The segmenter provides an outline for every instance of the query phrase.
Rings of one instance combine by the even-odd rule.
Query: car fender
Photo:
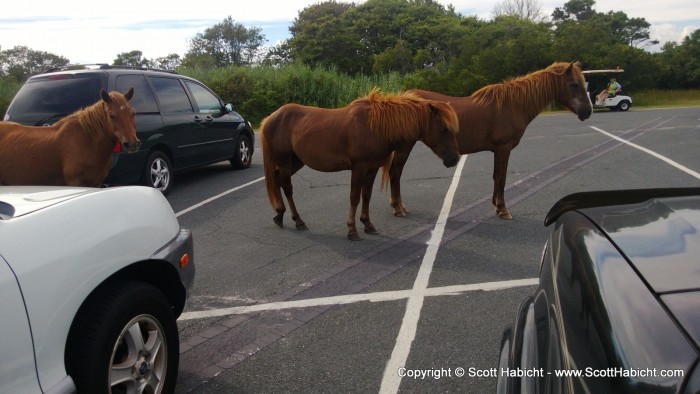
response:
[[[68,332],[74,316],[84,300],[99,284],[121,269],[135,262],[146,260],[179,234],[180,227],[167,200],[155,189],[137,186],[103,189],[98,192],[83,194],[31,213],[0,222],[0,248],[6,261],[15,273],[26,304],[33,337],[37,369],[41,386],[50,389],[65,378],[64,351]],[[112,207],[105,211],[104,206]]]

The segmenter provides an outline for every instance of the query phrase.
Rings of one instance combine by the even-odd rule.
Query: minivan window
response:
[[[195,82],[186,80],[185,82],[194,97],[196,107],[198,107],[198,112],[209,113],[221,113],[222,107],[220,100],[206,88]]]
[[[175,78],[150,77],[152,83],[163,113],[182,113],[193,112],[192,106],[182,84],[180,83],[179,79]]]
[[[130,101],[130,105],[136,110],[136,113],[157,113],[158,109],[153,95],[144,75],[140,74],[129,74],[127,75],[119,75],[116,79],[115,86],[116,90],[122,93],[126,93],[130,88],[134,87],[134,95]]]
[[[28,80],[18,92],[7,112],[9,120],[20,123],[38,126],[52,124],[79,109],[96,103],[100,98],[100,91],[104,86],[106,81],[98,74],[61,74],[57,75],[48,75]]]

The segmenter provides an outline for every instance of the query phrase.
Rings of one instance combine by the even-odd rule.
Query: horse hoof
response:
[[[363,239],[356,233],[348,233],[348,236],[347,236],[350,241],[360,241]]]
[[[277,217],[273,217],[273,220],[276,225],[281,228],[283,228],[283,222],[282,218],[275,216]]]
[[[513,218],[511,214],[507,211],[505,212],[503,212],[497,213],[500,219],[507,220],[512,220]]]
[[[405,217],[406,215],[406,213],[402,210],[396,210],[398,211],[394,211],[393,215],[396,217]]]
[[[367,234],[373,235],[377,235],[380,233],[375,229],[377,228],[372,227],[370,228],[365,228],[364,232]]]
[[[308,228],[305,223],[299,223],[301,224],[296,224],[297,231],[298,230],[308,230]]]

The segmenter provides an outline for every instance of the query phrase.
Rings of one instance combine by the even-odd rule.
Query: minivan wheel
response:
[[[238,169],[242,169],[249,168],[251,164],[253,154],[251,141],[249,137],[245,134],[241,133],[238,138],[234,157],[230,161],[233,168]]]
[[[179,360],[179,339],[175,317],[165,295],[152,285],[141,282],[116,282],[99,289],[81,308],[70,330],[66,351],[66,368],[74,381],[79,393],[152,393],[157,394],[172,393],[176,382]]]
[[[160,151],[153,151],[150,155],[146,163],[142,181],[144,185],[152,187],[161,191],[166,196],[172,188],[173,182],[173,172],[170,160],[166,154]]]

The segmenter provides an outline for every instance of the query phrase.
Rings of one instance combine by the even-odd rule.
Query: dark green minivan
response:
[[[103,65],[97,65],[78,70],[64,70],[45,73],[31,77],[21,88],[9,106],[4,119],[28,125],[49,125],[81,108],[88,106],[99,100],[100,90],[127,92],[133,86],[135,93],[130,103],[136,110],[136,127],[141,146],[137,153],[130,154],[119,152],[120,145],[116,144],[112,167],[105,183],[109,185],[133,184],[138,183],[154,187],[166,194],[172,189],[175,171],[229,160],[233,168],[242,169],[250,166],[254,148],[254,135],[250,123],[234,110],[232,104],[224,104],[220,98],[206,86],[195,79],[168,71]]]

